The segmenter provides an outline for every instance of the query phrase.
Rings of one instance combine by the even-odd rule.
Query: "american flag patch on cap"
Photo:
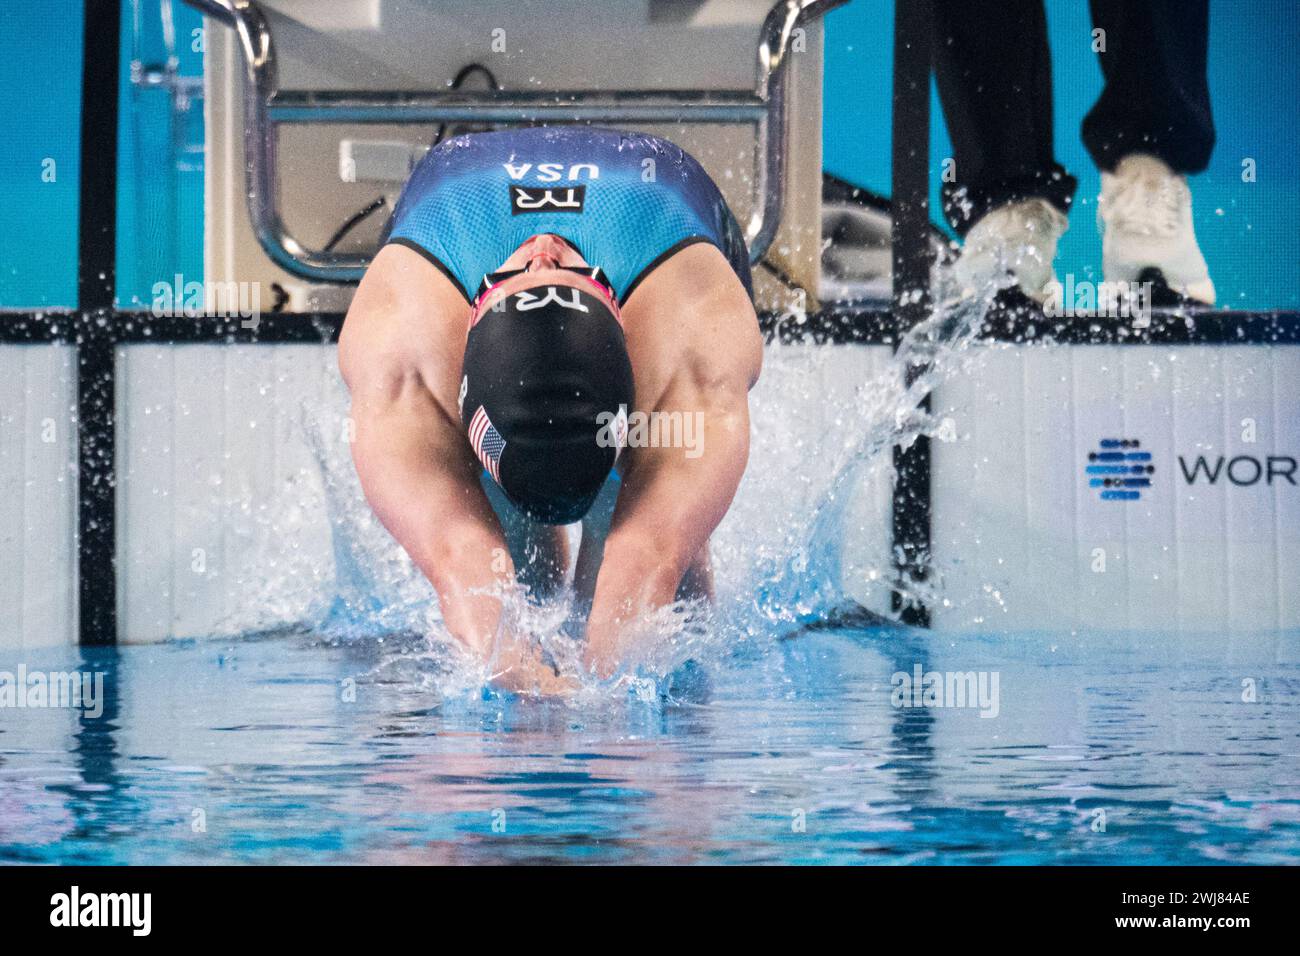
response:
[[[506,442],[492,424],[483,406],[479,406],[471,420],[468,431],[470,441],[476,455],[495,481],[500,484],[499,464]]]

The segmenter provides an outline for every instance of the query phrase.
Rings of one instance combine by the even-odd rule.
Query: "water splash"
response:
[[[873,378],[857,386],[851,406],[842,409],[836,423],[845,440],[819,448],[817,466],[804,472],[830,475],[806,506],[788,506],[775,521],[784,529],[779,541],[757,547],[750,580],[740,582],[733,611],[785,628],[826,620],[851,598],[845,587],[844,552],[854,494],[874,479],[889,481],[892,476],[892,448],[908,448],[921,436],[949,438],[945,420],[924,410],[924,398],[944,380],[969,372],[979,353],[972,349],[986,314],[1002,285],[990,279],[977,294],[961,288],[950,269],[938,267],[931,292],[935,304],[929,317],[904,334],[894,355]],[[939,598],[940,579],[896,580],[893,559],[885,567],[876,562],[853,572],[867,582],[890,583],[905,597],[929,603]],[[784,375],[782,352],[826,352],[820,345],[770,346],[764,374]],[[763,495],[765,506],[788,499],[777,491]],[[817,385],[813,377],[796,373],[792,378]],[[769,425],[756,413],[756,432]],[[780,475],[775,483],[778,487],[792,476]],[[792,404],[806,409],[807,401]],[[792,430],[805,430],[797,422]]]
[[[832,407],[819,391],[833,351],[807,342],[768,346],[763,378],[752,399],[753,443],[750,466],[734,506],[714,536],[713,557],[718,594],[714,607],[675,603],[638,622],[638,645],[650,649],[606,681],[586,673],[569,597],[539,604],[520,587],[501,593],[504,625],[576,685],[575,705],[621,698],[656,701],[689,684],[688,697],[704,695],[692,674],[735,663],[765,660],[780,634],[828,619],[849,600],[855,583],[886,596],[892,588],[929,603],[938,599],[942,581],[896,581],[895,559],[887,552],[847,568],[844,549],[851,532],[887,541],[888,528],[870,527],[853,517],[855,497],[873,482],[890,481],[893,446],[909,447],[919,436],[941,436],[945,423],[923,409],[924,397],[945,379],[969,371],[979,352],[971,347],[1000,284],[990,281],[978,295],[961,291],[947,268],[936,269],[932,313],[903,337],[892,359],[878,361],[875,375],[857,385],[846,401]],[[421,640],[390,642],[393,651],[376,665],[375,680],[408,679],[446,699],[480,694],[491,670],[463,653],[444,627],[432,588],[368,509],[353,466],[346,433],[330,415],[303,406],[299,424],[318,470],[316,498],[299,508],[320,507],[328,517],[332,576],[314,573],[316,593],[299,623],[329,641],[354,641],[396,635],[420,636]],[[276,588],[293,590],[300,581],[266,579],[262,599],[273,603]],[[820,407],[825,420],[817,430],[806,422],[809,407]],[[781,320],[799,324],[807,318],[793,310]],[[272,519],[266,533],[278,531],[280,522]]]

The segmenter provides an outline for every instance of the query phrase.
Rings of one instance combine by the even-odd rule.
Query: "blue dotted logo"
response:
[[[1087,465],[1085,469],[1091,488],[1097,489],[1101,500],[1127,501],[1138,500],[1142,497],[1142,490],[1151,487],[1151,476],[1155,470],[1150,452],[1141,450],[1141,442],[1137,439],[1122,438],[1118,439],[1102,439],[1098,444],[1098,449],[1089,452]]]

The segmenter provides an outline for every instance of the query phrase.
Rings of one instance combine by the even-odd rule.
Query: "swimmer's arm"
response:
[[[513,579],[513,570],[500,526],[477,481],[477,466],[460,436],[418,376],[394,374],[386,381],[361,384],[353,390],[352,416],[356,427],[353,455],[363,491],[374,513],[438,591],[444,622],[454,635],[480,656],[489,655],[500,612],[500,600],[473,591],[507,586]]]
[[[648,612],[673,603],[684,574],[707,546],[709,536],[726,513],[743,474],[749,451],[748,390],[757,374],[757,362],[719,369],[713,357],[707,371],[698,368],[673,383],[658,404],[661,411],[698,411],[704,440],[694,450],[687,448],[638,448],[628,451],[631,457],[605,547],[587,627],[587,665],[605,678],[623,662],[639,657],[645,648],[637,646],[636,624]]]
[[[501,527],[478,481],[479,466],[458,429],[449,422],[427,390],[414,381],[390,384],[390,395],[379,400],[354,397],[353,414],[357,426],[353,453],[362,487],[374,512],[436,589],[445,626],[477,657],[491,665],[496,685],[508,690],[562,693],[570,688],[524,643],[498,633],[502,612],[501,593],[514,582],[514,569]]]

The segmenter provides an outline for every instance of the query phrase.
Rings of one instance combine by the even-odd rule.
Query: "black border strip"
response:
[[[897,338],[895,317],[886,307],[847,308],[831,307],[803,316],[787,312],[781,313],[764,312],[759,314],[760,328],[768,342],[778,341],[784,344],[808,341],[821,345],[838,344],[895,345]]]
[[[929,292],[931,267],[934,255],[929,214],[929,158],[932,0],[900,0],[895,6],[893,52],[893,86],[891,120],[892,268],[892,309],[897,330],[908,329],[926,318],[930,311]],[[930,439],[922,434],[909,447],[893,447],[892,535],[898,583],[891,594],[891,608],[904,624],[928,628],[931,614],[925,604],[910,596],[902,582],[921,583],[927,579],[931,547]],[[909,384],[923,373],[923,367],[908,367],[906,374]],[[921,404],[928,410],[930,402],[928,395]]]
[[[78,632],[81,645],[115,644],[117,636],[115,388],[113,326],[116,250],[118,107],[121,17],[121,0],[86,0],[83,22],[83,65],[81,95],[78,248],[78,297],[81,313],[76,320],[77,370],[78,500]]]
[[[269,313],[253,318],[214,316],[176,316],[156,317],[147,312],[120,313],[116,339],[121,344],[293,344],[325,344],[337,342],[346,313],[327,312],[313,313]]]
[[[983,341],[1024,345],[1109,345],[1142,346],[1200,345],[1300,345],[1300,311],[1153,310],[1148,324],[1136,327],[1131,320],[1084,316],[1049,318],[1039,308],[1013,307],[994,307],[985,319],[979,335]],[[760,314],[760,324],[770,340],[792,341],[811,340],[819,344],[850,344],[897,345],[901,325],[893,312],[876,303],[859,305],[832,304],[804,318],[772,313]]]
[[[571,837],[568,846],[595,851],[588,867],[556,864],[578,862],[527,834],[479,836],[463,822],[474,848],[458,871],[359,864],[360,852],[341,853],[325,867],[307,855],[272,866],[246,846],[219,865],[155,865],[151,855],[142,866],[83,865],[84,856],[70,854],[56,866],[0,866],[6,921],[43,951],[81,931],[80,939],[109,938],[131,941],[131,929],[73,929],[50,925],[51,904],[77,886],[81,899],[104,893],[150,893],[150,939],[176,952],[191,944],[198,926],[210,946],[232,951],[246,946],[250,936],[290,912],[308,912],[346,894],[351,912],[378,912],[408,892],[413,878],[437,881],[441,907],[468,925],[487,925],[501,919],[499,898],[507,893],[520,902],[516,923],[543,921],[576,898],[590,898],[591,929],[607,939],[620,932],[628,880],[612,868],[648,862],[640,843],[602,843],[596,836]],[[1131,856],[1116,848],[1112,857],[1130,865],[1081,865],[1069,857],[1057,865],[969,865],[970,854],[963,851],[960,866],[863,867],[739,866],[725,876],[745,899],[788,899],[787,908],[810,913],[852,883],[889,920],[880,933],[881,947],[905,949],[919,928],[934,929],[936,942],[947,944],[968,928],[1013,918],[1024,937],[1057,938],[1068,921],[1070,938],[1082,948],[1117,949],[1125,937],[1187,939],[1194,929],[1162,930],[1177,918],[1246,919],[1233,928],[1215,927],[1210,939],[1240,939],[1260,949],[1267,927],[1285,928],[1294,911],[1295,867],[1278,864],[1241,866],[1171,863]],[[932,777],[941,730],[912,710],[913,719],[894,718],[889,732],[907,749],[888,766],[922,800],[939,803]],[[87,722],[107,725],[100,738],[78,737],[78,778],[124,790],[131,784],[129,756],[113,718]],[[373,929],[357,920],[317,920],[293,927],[297,950],[366,951],[375,946]],[[634,878],[658,896],[677,892],[701,898],[720,875],[722,861],[698,852],[698,861],[715,869],[694,873],[662,866]],[[68,803],[87,833],[106,815],[92,795],[79,794]],[[745,835],[754,847],[782,846],[776,863],[806,863],[767,833]],[[858,864],[898,862],[896,854],[874,852],[876,842],[863,838]],[[765,928],[757,921],[749,932],[727,934],[734,945],[748,949]],[[219,921],[211,918],[214,901],[239,901]],[[520,860],[531,849],[529,860],[550,866],[488,866]],[[948,845],[941,845],[934,863],[949,863]],[[429,864],[432,853],[399,862]],[[1094,806],[1080,799],[1078,813]],[[1137,929],[1149,917],[1153,929]]]
[[[337,312],[267,313],[254,320],[210,315],[159,317],[138,309],[105,312],[0,310],[0,344],[78,343],[91,333],[119,345],[212,343],[244,344],[325,343],[336,342],[346,314]],[[1202,345],[1300,345],[1300,311],[1251,312],[1235,311],[1154,312],[1149,327],[1136,328],[1126,320],[1080,317],[1050,320],[1039,311],[995,310],[986,319],[980,338],[990,342],[1026,345],[1115,345],[1138,346]],[[896,346],[899,326],[889,308],[876,303],[860,305],[830,305],[804,316],[773,312],[759,313],[760,327],[768,341]],[[106,325],[92,333],[87,327],[94,318],[105,318]]]
[[[1255,312],[1196,308],[1153,310],[1148,324],[1136,325],[1133,320],[1091,316],[1048,317],[1037,306],[996,307],[985,319],[981,335],[986,340],[1013,343],[1078,345],[1110,344],[1119,345],[1284,345],[1300,343],[1300,311]]]
[[[79,324],[82,320],[82,313],[76,310],[64,310],[36,311],[0,309],[0,344],[74,344],[77,338]]]

